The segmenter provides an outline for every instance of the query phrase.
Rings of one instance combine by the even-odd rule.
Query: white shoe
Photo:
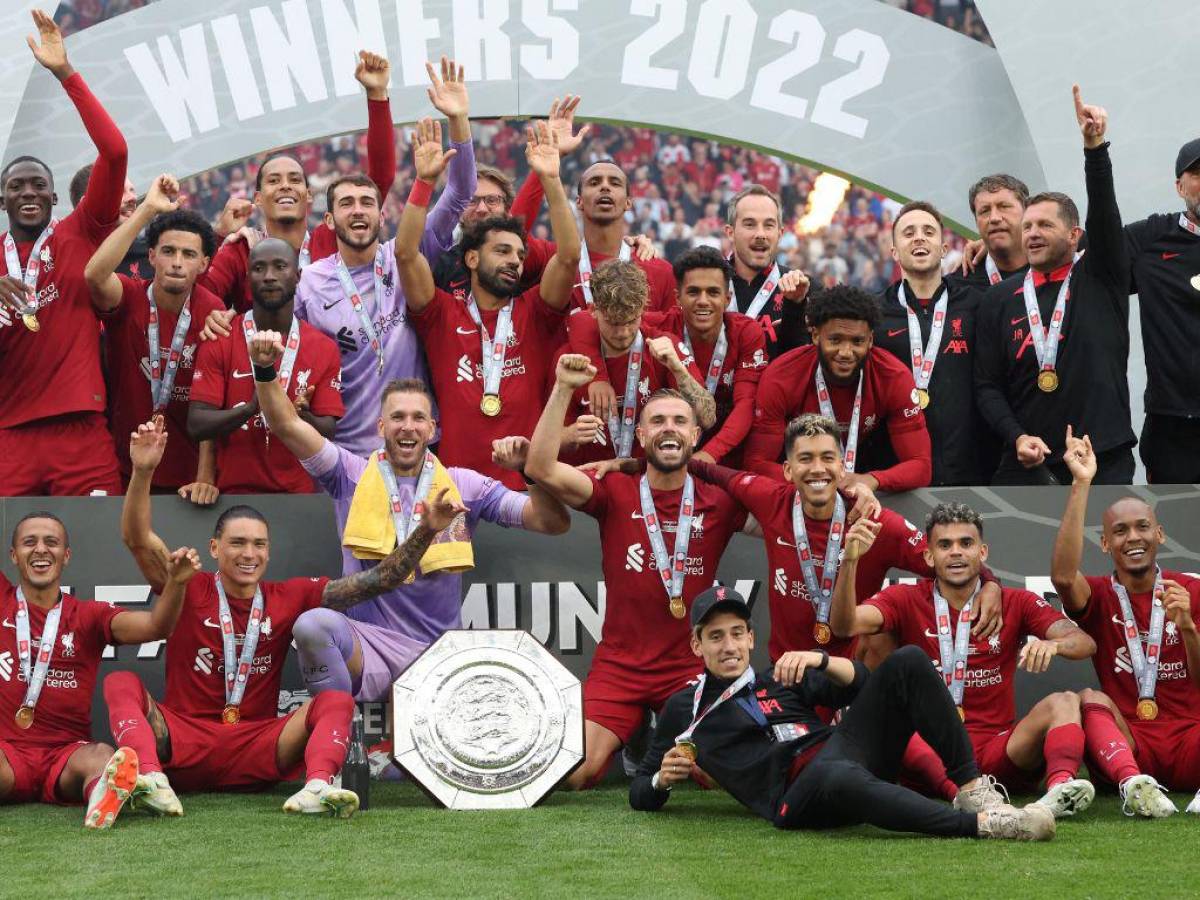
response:
[[[1061,782],[1047,791],[1045,795],[1036,802],[1050,809],[1056,819],[1070,817],[1087,809],[1095,798],[1095,788],[1089,781],[1079,778]]]
[[[1141,816],[1149,818],[1164,818],[1174,814],[1178,811],[1173,802],[1166,797],[1164,791],[1154,778],[1144,773],[1125,780],[1120,786],[1120,792],[1123,799],[1123,812],[1128,816]]]
[[[89,795],[84,824],[86,828],[100,830],[111,827],[136,784],[138,775],[138,756],[131,748],[121,747],[112,755]]]
[[[1031,803],[1022,808],[1018,808],[1008,805],[995,806],[980,814],[978,826],[978,833],[980,837],[986,838],[1031,841],[1044,841],[1052,839],[1056,832],[1056,821],[1051,811],[1045,806],[1038,803]]]
[[[1009,805],[1007,791],[997,781],[993,775],[984,775],[979,778],[978,784],[972,790],[960,789],[952,804],[955,809],[970,813],[979,813],[991,809]]]
[[[294,813],[328,815],[345,819],[351,817],[359,805],[359,797],[352,791],[337,787],[318,779],[311,779],[301,790],[297,792],[283,804],[283,812]]]
[[[145,772],[138,775],[137,782],[130,799],[130,809],[135,810],[145,810],[158,815],[178,817],[183,815],[183,809],[180,800],[170,785],[164,772]]]
[[[1196,795],[1186,808],[1185,812],[1192,814],[1200,815],[1200,791],[1197,791]]]

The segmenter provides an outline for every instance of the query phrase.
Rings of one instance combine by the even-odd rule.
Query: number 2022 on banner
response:
[[[844,111],[845,102],[881,84],[891,56],[881,36],[856,28],[838,36],[831,55],[857,68],[822,85],[809,112],[809,99],[784,92],[783,84],[815,66],[820,60],[828,35],[815,14],[787,9],[770,20],[767,37],[790,48],[783,55],[757,69],[749,105],[802,121],[807,115],[813,123],[856,138],[864,137],[868,119]],[[687,72],[688,80],[699,94],[726,101],[743,91],[747,84],[759,17],[749,0],[705,0],[700,5]],[[678,88],[679,70],[651,64],[653,55],[665,49],[685,33],[689,0],[630,0],[630,15],[655,18],[655,23],[626,47],[621,76],[623,84],[674,91]]]

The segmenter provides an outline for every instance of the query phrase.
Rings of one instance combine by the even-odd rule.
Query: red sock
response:
[[[147,708],[147,695],[143,683],[137,675],[128,671],[120,671],[107,675],[103,683],[103,693],[109,713],[110,726],[116,745],[130,747],[137,753],[139,772],[161,772],[162,768],[157,755],[157,743],[155,734],[146,716]]]
[[[1071,723],[1058,726],[1049,730],[1044,738],[1043,752],[1045,763],[1047,788],[1051,788],[1058,784],[1075,778],[1083,758],[1085,747],[1085,732],[1080,724]]]
[[[944,763],[932,748],[918,735],[914,734],[907,747],[901,762],[902,772],[918,785],[921,792],[927,792],[951,802],[958,793],[958,786],[947,777]]]
[[[83,801],[87,803],[95,787],[100,780],[100,776],[98,776],[85,783],[83,795]]]
[[[348,750],[351,722],[355,706],[353,698],[347,692],[334,690],[319,692],[308,709],[305,722],[309,735],[304,754],[307,780],[319,779],[328,782],[339,772]]]
[[[1087,703],[1082,705],[1082,714],[1089,768],[1111,783],[1118,786],[1128,778],[1138,775],[1140,771],[1133,754],[1110,709],[1103,704]]]

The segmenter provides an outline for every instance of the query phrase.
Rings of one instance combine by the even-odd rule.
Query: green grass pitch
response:
[[[1105,794],[1080,818],[1060,822],[1057,839],[1048,844],[933,839],[894,835],[866,827],[824,833],[780,832],[748,813],[723,793],[681,787],[661,814],[636,813],[628,808],[624,786],[614,784],[586,794],[555,794],[535,810],[515,812],[453,812],[437,809],[412,785],[374,784],[371,810],[348,821],[286,816],[279,810],[290,789],[247,795],[184,795],[185,818],[161,820],[137,813],[123,815],[109,833],[84,833],[81,809],[38,806],[0,807],[1,897],[51,897],[420,897],[689,898],[905,897],[934,898],[1127,897],[1142,892],[1171,897],[1195,896],[1200,889],[1200,818],[1182,814],[1159,822],[1123,817],[1118,798]],[[1181,810],[1191,797],[1172,795]]]

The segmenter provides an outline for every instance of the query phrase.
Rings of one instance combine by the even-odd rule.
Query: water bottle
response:
[[[341,774],[343,787],[356,793],[359,799],[359,811],[366,811],[369,807],[370,773],[365,743],[365,733],[363,717],[360,709],[356,707],[352,722],[349,747]]]

